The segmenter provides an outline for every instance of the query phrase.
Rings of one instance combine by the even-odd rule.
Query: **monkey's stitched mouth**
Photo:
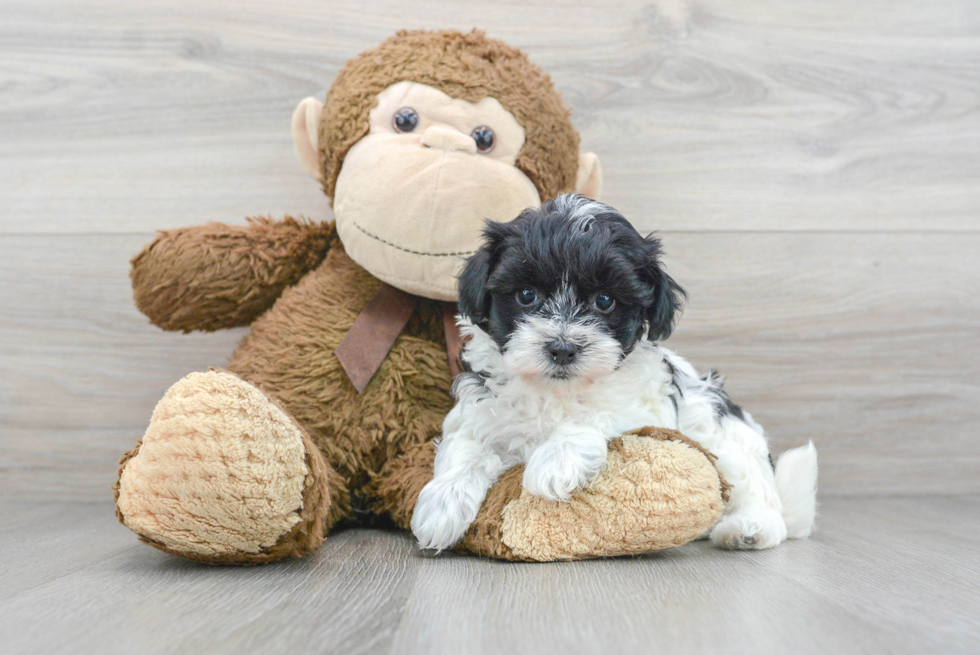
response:
[[[353,225],[361,232],[367,236],[389,247],[408,253],[418,255],[433,257],[468,257],[475,254],[476,250],[468,251],[448,252],[436,253],[420,251],[406,248],[390,242],[377,235],[373,234],[364,228],[355,221],[352,221]]]

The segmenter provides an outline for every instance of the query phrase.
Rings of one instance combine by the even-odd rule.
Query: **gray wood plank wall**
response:
[[[727,373],[732,395],[769,429],[776,451],[814,439],[820,449],[824,495],[957,493],[980,492],[980,5],[973,0],[787,2],[776,0],[569,3],[565,2],[296,2],[290,4],[177,0],[152,3],[1,0],[0,36],[0,493],[47,498],[105,498],[119,453],[140,437],[156,399],[181,375],[226,361],[243,330],[207,335],[168,335],[148,325],[130,301],[128,260],[158,229],[255,215],[329,217],[328,203],[294,160],[288,124],[294,104],[307,95],[322,96],[342,62],[401,28],[481,28],[527,51],[553,78],[571,107],[585,147],[600,154],[606,176],[605,198],[643,229],[662,232],[671,271],[690,292],[690,304],[670,344],[697,364]]]

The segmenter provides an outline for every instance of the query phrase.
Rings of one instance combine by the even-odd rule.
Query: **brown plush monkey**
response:
[[[579,139],[549,78],[519,51],[476,32],[403,32],[346,64],[329,91],[325,105],[307,98],[293,116],[293,134],[299,159],[332,199],[337,224],[255,219],[242,228],[215,224],[163,232],[133,260],[132,277],[137,305],[156,325],[169,330],[211,330],[251,324],[226,370],[192,374],[174,384],[157,406],[143,440],[123,457],[116,489],[117,516],[146,542],[170,553],[206,563],[258,564],[314,551],[337,522],[368,522],[383,518],[407,529],[417,495],[430,476],[436,437],[451,402],[447,344],[456,341],[451,319],[457,273],[465,256],[477,248],[483,219],[510,220],[523,208],[572,189],[596,197],[602,179],[596,156],[579,153]],[[647,429],[613,442],[607,470],[568,503],[546,502],[521,491],[519,468],[506,473],[493,489],[459,549],[506,559],[538,561],[642,553],[684,543],[706,531],[721,514],[725,489],[709,454],[673,431]]]

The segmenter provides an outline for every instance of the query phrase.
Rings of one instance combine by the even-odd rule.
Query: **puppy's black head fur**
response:
[[[518,324],[528,316],[560,316],[562,320],[586,322],[619,342],[623,356],[629,353],[644,334],[651,340],[665,340],[672,332],[675,316],[681,307],[684,292],[661,267],[661,242],[653,236],[643,237],[613,208],[571,193],[548,202],[539,209],[528,209],[510,223],[487,222],[484,246],[468,260],[459,279],[459,312],[485,329],[503,349]],[[609,311],[601,311],[596,301],[602,295],[600,306],[611,296],[615,303]],[[529,299],[528,288],[537,296],[533,303],[521,302]]]

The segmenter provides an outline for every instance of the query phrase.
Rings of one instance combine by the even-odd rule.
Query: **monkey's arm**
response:
[[[131,278],[137,307],[157,326],[171,331],[214,330],[248,325],[271,306],[283,291],[324,260],[335,232],[333,223],[316,223],[287,217],[280,222],[265,218],[249,218],[246,226],[233,226],[217,223],[160,232],[158,236],[131,260]]]

